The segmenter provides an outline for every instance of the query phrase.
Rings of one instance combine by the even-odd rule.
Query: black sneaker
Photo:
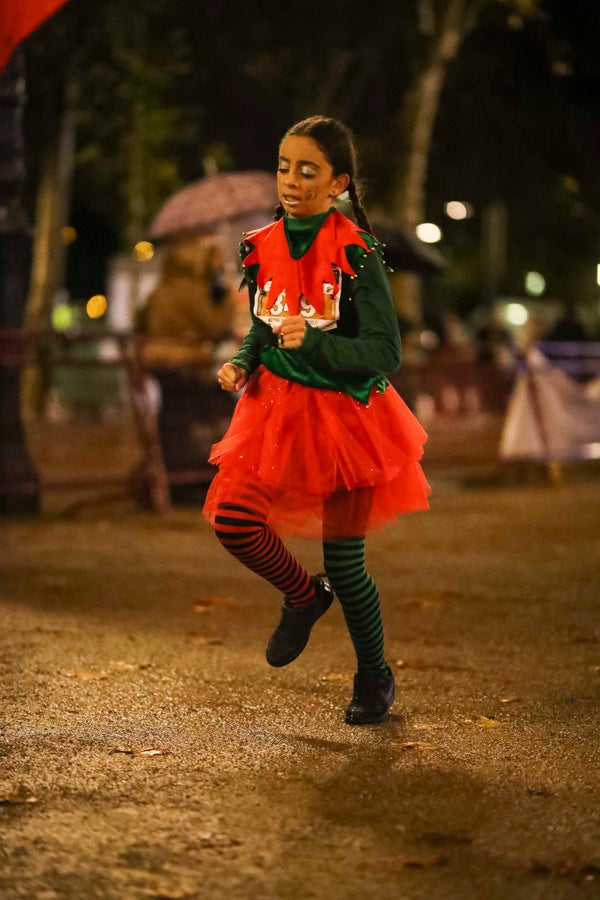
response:
[[[382,672],[357,673],[354,678],[354,689],[352,699],[346,710],[345,719],[346,723],[352,725],[360,725],[375,724],[386,720],[395,698],[395,683],[393,674],[389,666]]]
[[[313,601],[301,608],[293,608],[284,597],[280,622],[269,641],[266,651],[266,657],[269,664],[275,667],[281,667],[289,664],[299,656],[307,644],[311,630],[316,621],[325,613],[331,604],[335,595],[328,581],[321,575],[316,575],[316,595]]]

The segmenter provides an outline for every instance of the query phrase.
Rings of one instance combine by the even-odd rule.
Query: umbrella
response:
[[[42,23],[46,19],[67,2],[67,0],[1,0],[0,5],[0,71],[4,68],[14,48]]]
[[[153,239],[163,238],[176,233],[201,229],[207,229],[219,222],[256,211],[274,208],[279,203],[275,176],[267,172],[255,171],[222,173],[205,177],[172,195],[158,212],[150,226],[149,236]]]

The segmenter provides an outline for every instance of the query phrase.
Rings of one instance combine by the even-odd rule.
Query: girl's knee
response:
[[[216,537],[227,550],[235,554],[242,544],[246,545],[260,539],[264,534],[266,527],[266,523],[256,515],[255,511],[233,503],[231,504],[220,504],[215,519],[214,529]]]

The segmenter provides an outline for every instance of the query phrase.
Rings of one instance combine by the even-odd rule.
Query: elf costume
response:
[[[209,461],[220,468],[209,489],[204,508],[205,517],[216,526],[220,510],[238,502],[262,507],[266,523],[279,535],[294,535],[332,541],[361,536],[395,519],[399,513],[428,508],[428,486],[420,465],[426,433],[386,377],[399,367],[401,354],[398,325],[379,242],[334,208],[305,220],[285,217],[246,235],[241,247],[245,282],[249,290],[252,327],[231,362],[251,374],[224,438],[213,446]],[[309,326],[299,349],[280,347],[272,328],[287,315],[304,315]]]

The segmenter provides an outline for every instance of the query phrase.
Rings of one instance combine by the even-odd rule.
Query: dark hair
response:
[[[371,225],[362,204],[362,187],[358,178],[358,163],[354,136],[349,128],[339,120],[319,115],[315,115],[298,122],[289,128],[282,140],[290,136],[306,136],[314,140],[332,167],[334,176],[347,173],[350,178],[348,189],[349,196],[356,221],[359,226],[367,231],[372,231]],[[276,218],[281,218],[283,211],[280,204],[276,210]]]

